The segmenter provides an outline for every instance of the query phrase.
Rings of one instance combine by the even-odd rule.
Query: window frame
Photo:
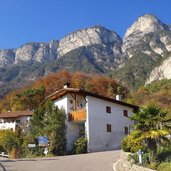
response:
[[[123,116],[128,117],[128,110],[125,110],[124,108],[123,112]]]
[[[125,126],[124,129],[125,135],[128,135],[129,133],[129,127]]]
[[[111,106],[106,106],[106,113],[111,113]]]
[[[110,133],[112,132],[112,125],[110,124],[106,124],[106,131]]]

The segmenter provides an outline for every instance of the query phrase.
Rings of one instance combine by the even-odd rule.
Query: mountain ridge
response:
[[[152,71],[157,65],[162,60],[171,52],[171,26],[164,23],[155,16],[150,14],[145,14],[137,19],[127,30],[123,39],[115,32],[105,28],[105,27],[98,25],[75,31],[65,36],[60,40],[54,40],[47,42],[34,42],[25,44],[15,49],[6,49],[0,50],[0,95],[1,97],[12,88],[12,83],[15,87],[19,87],[45,75],[49,73],[58,71],[64,69],[71,71],[75,71],[79,70],[87,72],[96,72],[104,74],[108,74],[130,88],[136,88],[144,84]],[[7,92],[4,87],[9,87]]]

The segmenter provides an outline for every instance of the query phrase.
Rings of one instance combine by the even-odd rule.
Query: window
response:
[[[106,106],[106,111],[107,113],[111,113],[111,107],[110,106]]]
[[[111,125],[111,124],[107,124],[107,132],[111,132],[111,128],[112,130]]]
[[[79,133],[80,137],[83,136],[85,136],[85,124],[84,123],[80,123],[79,126]]]
[[[20,120],[16,120],[16,123],[20,123]]]
[[[123,115],[126,117],[128,117],[128,111],[127,110],[123,110]]]
[[[126,135],[130,132],[129,131],[128,127],[125,127],[125,133]]]

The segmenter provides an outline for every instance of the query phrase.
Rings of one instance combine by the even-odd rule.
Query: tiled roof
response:
[[[0,118],[16,118],[20,116],[32,116],[33,115],[33,111],[27,110],[23,111],[14,111],[4,112],[0,114]]]
[[[111,98],[97,94],[87,91],[86,91],[82,89],[68,88],[64,88],[60,90],[55,92],[48,96],[46,98],[43,102],[42,104],[44,104],[46,100],[51,99],[49,100],[54,100],[59,98],[69,93],[74,93],[86,96],[90,96],[104,100],[118,104],[125,106],[130,107],[134,109],[138,109],[139,107],[135,105],[134,105],[121,101]]]

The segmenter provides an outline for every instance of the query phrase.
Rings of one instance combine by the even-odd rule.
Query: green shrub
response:
[[[77,139],[76,138],[74,145],[75,145],[74,152],[76,154],[88,153],[87,152],[87,139],[85,137],[81,137]]]
[[[130,144],[128,143],[127,138],[128,137],[124,137],[122,141],[121,146],[122,150],[126,152],[130,152],[131,150]]]
[[[165,148],[160,151],[158,155],[158,159],[161,163],[163,161],[167,162],[171,162],[171,147],[167,147],[169,148]]]
[[[157,168],[158,171],[171,171],[171,163],[169,162],[162,162]]]
[[[152,162],[147,166],[151,169],[157,170],[155,169],[157,169],[157,163],[156,162]]]
[[[142,164],[139,164],[139,159],[137,153],[133,153],[135,154],[129,154],[128,157],[128,161],[131,161],[132,163],[141,165],[145,167],[149,167],[150,162],[149,159],[149,155],[151,154],[147,153],[142,154]]]
[[[16,134],[16,133],[11,130],[1,130],[0,133],[0,147],[5,151],[10,153],[13,148],[18,148],[19,146],[19,140]]]
[[[129,154],[128,157],[128,161],[130,161],[132,163],[137,164],[139,162],[138,157],[139,156],[135,153],[133,154]]]
[[[136,152],[140,149],[144,151],[144,147],[141,141],[140,142],[137,138],[133,137],[135,136],[131,134],[129,135],[122,140],[121,146],[122,150],[126,152],[130,152],[134,153]]]
[[[145,153],[143,154],[142,155],[142,164],[145,168],[146,167],[150,164],[150,153]]]

